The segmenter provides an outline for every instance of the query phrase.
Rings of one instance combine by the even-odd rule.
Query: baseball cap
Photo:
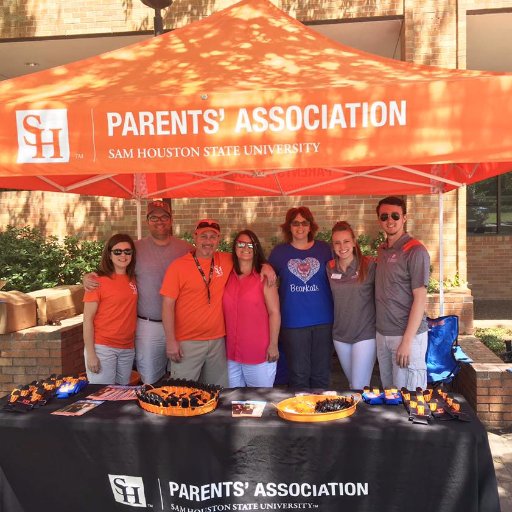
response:
[[[163,201],[159,200],[155,200],[148,203],[147,208],[147,216],[148,216],[155,212],[164,213],[168,214],[170,217],[171,213],[170,208],[168,204]]]
[[[198,222],[196,226],[195,231],[197,233],[207,230],[212,230],[220,234],[220,226],[218,222],[218,221],[211,219],[203,219]]]

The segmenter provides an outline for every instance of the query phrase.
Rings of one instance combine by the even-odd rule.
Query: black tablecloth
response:
[[[12,512],[127,511],[135,508],[169,512],[218,512],[240,510],[303,510],[363,512],[498,512],[499,506],[496,479],[486,433],[482,425],[466,406],[472,422],[436,421],[428,425],[411,424],[403,406],[371,406],[360,402],[355,414],[345,419],[321,423],[294,423],[279,418],[272,404],[290,396],[288,390],[239,389],[223,391],[218,409],[207,415],[195,417],[166,417],[145,412],[134,402],[106,402],[81,417],[64,417],[49,414],[71,401],[83,397],[101,386],[90,386],[77,397],[66,401],[56,399],[43,407],[24,414],[0,412],[0,486],[2,510]],[[231,418],[231,401],[241,399],[267,400],[263,418]]]

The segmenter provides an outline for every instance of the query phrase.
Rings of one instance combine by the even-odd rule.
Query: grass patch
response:
[[[503,358],[506,349],[505,340],[512,339],[512,330],[504,328],[475,328],[475,336],[479,338],[487,347],[500,357]]]

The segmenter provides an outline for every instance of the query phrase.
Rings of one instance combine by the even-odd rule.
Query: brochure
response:
[[[62,408],[51,413],[55,415],[74,416],[80,416],[84,414],[93,409],[99,405],[103,403],[103,401],[97,400],[80,400]]]
[[[266,403],[265,401],[256,401],[249,400],[245,401],[232,401],[232,417],[261,417],[263,413]]]
[[[100,399],[104,401],[108,401],[129,400],[136,399],[136,391],[140,390],[141,386],[108,385],[87,396],[88,399],[94,399],[92,400]]]

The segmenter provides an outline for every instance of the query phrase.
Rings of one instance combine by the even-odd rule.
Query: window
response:
[[[467,187],[467,234],[512,234],[512,172],[511,172],[471,185]]]

